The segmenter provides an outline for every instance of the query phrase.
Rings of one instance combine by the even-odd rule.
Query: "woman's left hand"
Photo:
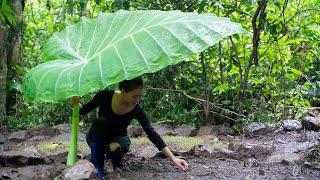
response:
[[[177,158],[176,157],[173,161],[174,165],[178,166],[179,167],[183,170],[184,170],[184,171],[188,169],[189,165],[188,164],[185,160]]]

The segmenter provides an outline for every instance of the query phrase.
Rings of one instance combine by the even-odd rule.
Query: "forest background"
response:
[[[69,100],[55,104],[50,103],[36,104],[25,102],[21,90],[22,79],[28,70],[43,62],[40,58],[41,48],[45,42],[53,33],[79,21],[82,16],[91,18],[95,17],[101,12],[111,13],[121,10],[141,10],[154,9],[166,11],[173,10],[179,10],[185,12],[212,13],[218,16],[229,17],[232,21],[240,23],[250,33],[245,35],[237,35],[227,38],[187,61],[174,66],[170,66],[156,73],[143,75],[148,87],[142,102],[148,113],[152,122],[169,122],[174,125],[187,124],[198,126],[218,124],[230,124],[234,131],[241,132],[242,126],[252,122],[267,122],[276,123],[282,119],[299,119],[310,109],[317,109],[320,103],[320,0],[180,0],[48,0],[0,0],[0,120],[1,130],[14,130],[23,129],[43,123],[47,123],[51,125],[70,122],[71,110]],[[94,94],[90,94],[81,99],[82,104],[89,101]],[[85,124],[91,120],[82,118],[80,124]],[[92,112],[91,117],[96,115]]]

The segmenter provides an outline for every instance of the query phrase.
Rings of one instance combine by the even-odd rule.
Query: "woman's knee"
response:
[[[114,152],[118,152],[127,153],[129,150],[131,142],[129,138],[126,136],[121,137],[123,136],[119,137],[117,137],[113,139],[113,140],[109,145],[109,149],[111,153]]]

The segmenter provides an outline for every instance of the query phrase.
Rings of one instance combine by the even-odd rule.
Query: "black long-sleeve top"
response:
[[[161,137],[154,129],[151,125],[149,121],[145,111],[138,103],[133,110],[123,115],[119,115],[114,113],[111,106],[112,102],[112,97],[115,91],[104,90],[97,93],[91,101],[83,106],[80,110],[80,115],[84,115],[96,108],[99,107],[98,118],[94,120],[90,129],[87,135],[91,142],[100,141],[105,141],[110,138],[118,136],[127,136],[127,128],[133,119],[137,119],[142,127],[146,133],[151,142],[161,151],[166,145]]]

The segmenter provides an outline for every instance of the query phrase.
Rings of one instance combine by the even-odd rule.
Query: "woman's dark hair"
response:
[[[140,77],[136,77],[136,78],[129,80],[125,80],[119,83],[119,89],[122,91],[127,92],[131,91],[135,89],[142,88],[144,88],[144,83],[142,78]]]

